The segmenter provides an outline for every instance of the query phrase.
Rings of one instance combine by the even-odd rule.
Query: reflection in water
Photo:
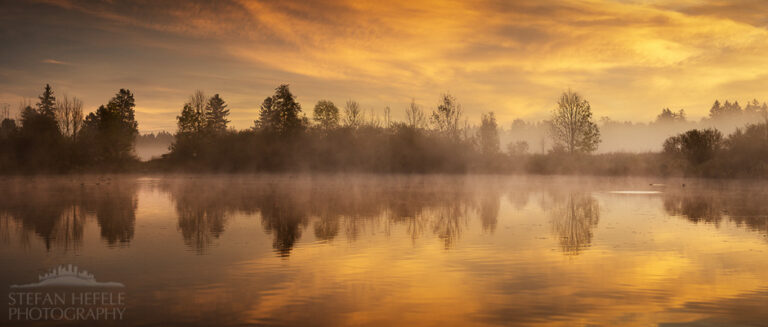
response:
[[[765,193],[749,189],[741,189],[718,193],[695,190],[687,192],[670,192],[665,195],[663,205],[666,212],[670,215],[684,217],[690,221],[696,223],[702,222],[719,226],[724,219],[752,230],[768,233],[768,204]]]
[[[253,183],[243,183],[235,179],[202,177],[195,179],[181,179],[166,181],[161,185],[163,190],[169,192],[176,205],[180,229],[187,245],[194,248],[198,253],[203,253],[226,229],[227,217],[238,212],[259,217],[265,232],[273,237],[273,248],[280,257],[287,257],[306,229],[311,226],[314,236],[321,241],[331,241],[343,233],[347,239],[353,241],[372,226],[379,224],[405,225],[407,232],[413,241],[422,236],[425,231],[430,231],[443,242],[445,249],[451,248],[460,237],[470,214],[479,214],[483,229],[491,232],[495,231],[500,204],[500,193],[497,187],[466,185],[460,180],[447,181],[450,185],[427,183],[423,180],[382,178],[337,180],[326,178],[272,178]]]
[[[498,217],[500,208],[501,198],[500,194],[492,192],[487,192],[487,194],[483,194],[480,199],[480,218],[483,230],[492,233],[495,231],[498,223]]]
[[[589,194],[581,193],[570,193],[565,200],[555,204],[551,212],[551,223],[554,234],[558,237],[561,248],[564,253],[570,255],[577,255],[585,248],[590,246],[593,235],[593,230],[597,227],[599,219],[599,207],[596,199]]]
[[[20,241],[29,242],[29,233],[34,233],[44,242],[46,249],[50,250],[54,247],[70,250],[77,250],[82,244],[84,226],[89,217],[94,217],[100,229],[102,239],[110,245],[126,245],[132,240],[134,231],[136,203],[136,185],[130,182],[124,183],[106,179],[89,177],[79,181],[63,179],[46,180],[15,178],[4,181],[3,185],[6,192],[0,198],[0,219],[6,220],[0,227],[7,229],[13,228],[8,224],[12,221],[20,225]]]
[[[0,180],[4,195],[0,199],[0,238],[7,241],[0,248],[0,267],[0,280],[24,281],[51,263],[81,263],[100,278],[124,282],[130,295],[127,325],[426,325],[430,324],[463,325],[663,325],[667,324],[758,325],[768,318],[765,308],[768,304],[766,221],[768,210],[765,191],[758,188],[733,190],[710,187],[665,188],[662,194],[610,194],[610,190],[642,190],[647,181],[487,176],[202,176],[196,175],[138,179],[80,177]]]
[[[101,237],[111,245],[118,244],[126,244],[130,242],[134,236],[135,214],[137,205],[136,192],[136,187],[132,184],[125,185],[121,183],[116,183],[113,185],[108,185],[97,189],[91,188],[86,193],[94,193],[93,196],[87,194],[85,199],[92,198],[93,201],[84,201],[83,207],[87,210],[91,210],[95,213],[101,232]]]
[[[226,198],[221,184],[204,184],[196,180],[192,180],[182,185],[177,183],[163,184],[163,189],[170,194],[175,203],[175,207],[178,217],[178,228],[181,232],[185,244],[201,255],[225,230],[226,208],[227,204],[231,199]]]

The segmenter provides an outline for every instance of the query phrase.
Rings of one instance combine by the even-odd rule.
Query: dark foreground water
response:
[[[72,324],[229,326],[234,325],[378,325],[382,326],[559,325],[726,325],[765,326],[768,315],[768,183],[679,180],[613,179],[474,176],[258,176],[254,175],[194,176],[111,176],[8,178],[0,180],[0,286],[2,293],[0,325],[60,325],[73,318]],[[43,276],[60,265],[71,265],[94,275],[66,285],[51,286],[46,283],[67,281]],[[104,309],[96,316],[61,316],[66,308]],[[98,293],[102,301],[83,303],[71,296]],[[45,295],[60,294],[63,301],[45,302]],[[44,320],[38,316],[46,307],[53,316]],[[104,313],[123,309],[120,317]],[[100,283],[121,283],[122,287]]]

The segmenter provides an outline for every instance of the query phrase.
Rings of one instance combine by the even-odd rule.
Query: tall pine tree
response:
[[[225,131],[229,122],[227,118],[229,114],[229,109],[227,109],[227,105],[223,99],[217,93],[214,96],[210,98],[206,106],[205,115],[207,130],[214,132],[220,132]]]
[[[52,119],[56,120],[56,99],[53,93],[53,91],[50,85],[46,84],[43,94],[39,96],[39,102],[37,105],[39,113]]]
[[[256,122],[256,127],[271,132],[282,135],[286,135],[299,130],[304,126],[305,119],[300,118],[301,108],[300,104],[296,102],[295,98],[291,93],[287,84],[283,84],[276,88],[274,95],[265,99],[261,106],[259,118]]]

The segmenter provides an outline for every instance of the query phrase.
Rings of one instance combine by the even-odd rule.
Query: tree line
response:
[[[6,117],[0,124],[0,171],[7,173],[29,173],[44,172],[55,173],[81,171],[92,169],[107,170],[126,170],[138,162],[133,152],[134,141],[138,133],[138,124],[135,118],[135,103],[134,96],[128,89],[120,89],[106,105],[100,105],[96,111],[83,116],[83,102],[76,97],[70,98],[66,96],[57,99],[50,85],[46,85],[36,104],[22,103],[19,121]]]
[[[263,100],[252,126],[243,130],[231,129],[227,102],[218,93],[210,97],[201,91],[195,91],[180,108],[175,134],[158,134],[172,141],[168,152],[159,158],[143,163],[136,158],[134,147],[138,135],[134,95],[123,88],[106,104],[84,117],[82,100],[65,96],[57,99],[50,85],[45,86],[35,105],[23,104],[20,120],[5,118],[0,125],[0,167],[5,172],[64,172],[97,170],[120,171],[139,169],[158,171],[346,171],[394,173],[465,172],[522,172],[546,174],[575,173],[621,175],[626,174],[726,176],[768,175],[768,168],[761,156],[752,156],[768,152],[768,135],[765,123],[754,123],[758,117],[766,117],[768,106],[752,100],[744,110],[737,102],[714,102],[707,122],[748,117],[750,122],[726,137],[716,128],[695,128],[664,140],[662,153],[626,153],[594,154],[605,137],[593,116],[590,103],[579,93],[568,90],[561,94],[549,119],[535,128],[545,128],[550,147],[538,154],[529,153],[530,145],[524,140],[512,140],[503,148],[494,112],[483,113],[479,126],[470,126],[458,100],[450,94],[441,94],[435,107],[427,109],[413,101],[404,109],[404,121],[391,120],[391,109],[387,107],[382,117],[365,113],[358,102],[349,99],[340,107],[330,100],[319,100],[307,114],[285,83]],[[685,112],[663,108],[654,125],[686,124]],[[602,127],[622,125],[602,117]],[[525,129],[528,125],[514,121],[513,128]],[[138,140],[160,139],[154,136]]]

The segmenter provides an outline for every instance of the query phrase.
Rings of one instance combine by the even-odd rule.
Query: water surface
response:
[[[3,178],[0,182],[0,280],[6,296],[10,285],[35,281],[37,276],[61,264],[74,264],[91,272],[99,279],[124,283],[127,301],[126,317],[114,325],[382,325],[708,325],[764,325],[768,318],[768,185],[754,182],[491,176],[243,175],[185,175],[181,176],[98,176]],[[8,312],[5,299],[0,310]]]

